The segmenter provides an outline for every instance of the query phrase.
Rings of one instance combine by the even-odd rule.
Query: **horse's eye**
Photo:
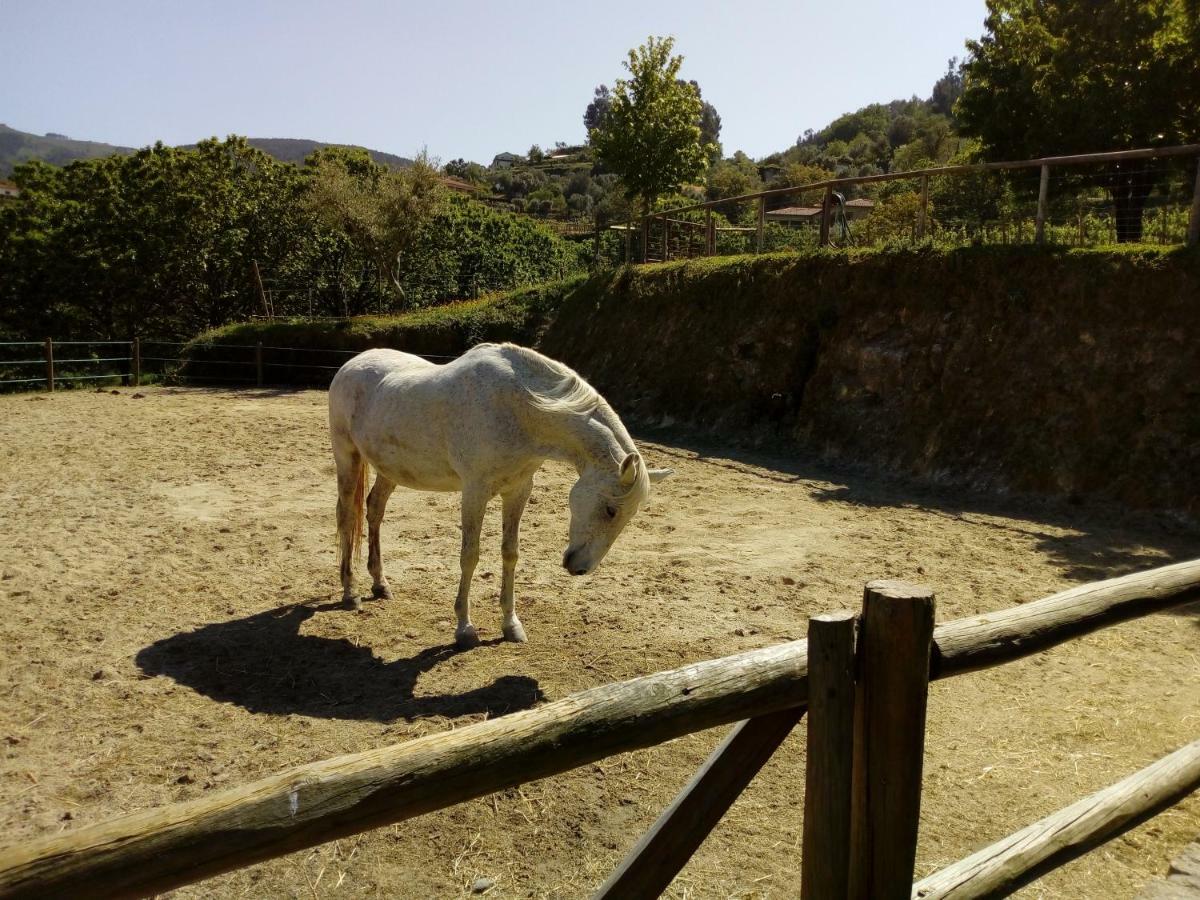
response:
[[[617,515],[617,509],[610,505],[606,507],[606,513],[609,518],[615,518]]]

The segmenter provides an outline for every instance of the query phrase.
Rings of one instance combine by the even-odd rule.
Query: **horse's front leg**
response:
[[[457,620],[455,643],[461,649],[469,649],[479,645],[480,641],[475,627],[470,620],[469,590],[474,571],[479,559],[480,547],[480,537],[486,505],[490,498],[487,491],[477,485],[464,486],[462,497],[462,543],[460,559],[461,570],[459,587],[455,605]]]
[[[510,492],[503,494],[502,579],[500,598],[502,614],[502,632],[507,641],[526,642],[526,634],[515,610],[515,571],[519,553],[519,534],[520,520],[532,489],[532,479],[529,479]]]

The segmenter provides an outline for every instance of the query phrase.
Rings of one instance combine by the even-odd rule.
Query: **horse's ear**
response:
[[[648,476],[651,483],[657,483],[674,474],[675,470],[668,468],[664,469],[648,469]]]
[[[621,464],[619,472],[620,483],[623,488],[631,488],[637,478],[640,462],[640,458],[636,452],[631,452],[624,459]]]

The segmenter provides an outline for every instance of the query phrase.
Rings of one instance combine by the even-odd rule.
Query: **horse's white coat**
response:
[[[529,349],[507,344],[482,344],[446,365],[436,365],[410,354],[384,349],[366,351],[346,363],[335,376],[329,392],[330,429],[338,476],[339,560],[344,600],[357,608],[350,563],[360,535],[368,462],[378,473],[365,505],[369,531],[368,565],[376,597],[391,597],[380,560],[379,527],[388,498],[397,485],[419,490],[462,491],[461,575],[456,603],[456,639],[460,646],[476,646],[478,635],[470,620],[468,589],[479,555],[479,539],[486,503],[499,493],[503,502],[501,605],[505,638],[522,642],[526,637],[514,607],[514,581],[520,518],[531,491],[533,475],[547,458],[573,463],[580,476],[570,492],[571,521],[563,565],[573,575],[594,571],[626,524],[647,499],[651,483],[669,475],[672,470],[648,470],[623,424],[599,394],[571,369]]]

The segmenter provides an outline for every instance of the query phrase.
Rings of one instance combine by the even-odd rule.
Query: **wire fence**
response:
[[[86,385],[102,390],[121,386],[134,387],[156,383],[174,385],[217,383],[230,385],[327,387],[339,368],[363,349],[339,349],[288,347],[275,345],[186,342],[136,338],[126,341],[32,341],[0,342],[0,392],[27,391],[40,388],[49,392]],[[76,351],[67,357],[56,357],[56,350],[70,347],[105,347],[109,350],[83,355]],[[457,355],[413,354],[437,363],[456,359]],[[125,354],[114,355],[114,348],[125,348]],[[37,357],[31,352],[33,347],[42,351]]]
[[[805,248],[932,244],[944,247],[1041,243],[1080,247],[1124,243],[1165,246],[1200,243],[1200,144],[1000,163],[957,166],[834,179],[679,207],[613,226],[624,262],[653,262],[694,257]]]

